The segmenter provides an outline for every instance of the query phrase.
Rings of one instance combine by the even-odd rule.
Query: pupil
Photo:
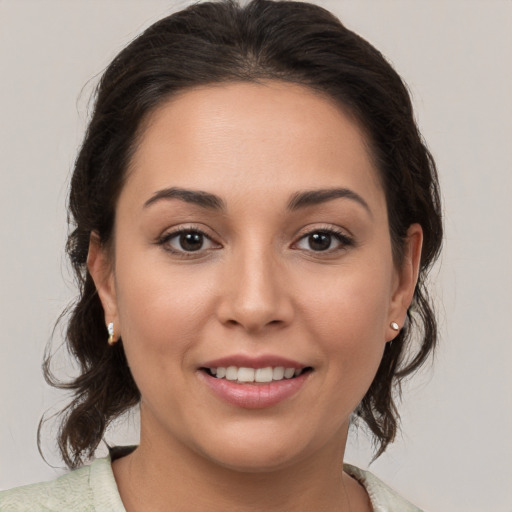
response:
[[[196,251],[202,248],[203,242],[203,238],[202,234],[198,233],[185,233],[180,235],[180,244],[183,249],[189,251]]]
[[[324,233],[314,233],[309,236],[309,240],[310,246],[313,250],[318,251],[323,251],[329,249],[331,242],[331,235]]]

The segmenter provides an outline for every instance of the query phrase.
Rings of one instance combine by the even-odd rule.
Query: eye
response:
[[[195,253],[212,249],[219,248],[220,246],[214,242],[210,237],[200,230],[193,228],[186,228],[165,234],[158,242],[159,245],[163,245],[165,249],[171,252],[184,254]]]
[[[331,229],[327,230],[318,230],[310,232],[300,238],[300,239],[296,245],[300,249],[316,252],[332,252],[350,245],[352,245],[352,240],[345,234]]]

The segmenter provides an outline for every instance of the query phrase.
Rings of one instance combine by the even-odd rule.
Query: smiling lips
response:
[[[274,381],[280,381],[284,379],[289,379],[298,376],[302,373],[303,369],[296,369],[292,367],[286,368],[282,366],[277,366],[273,368],[270,366],[263,368],[256,368],[229,366],[227,367],[208,368],[208,371],[214,376],[219,379],[225,379],[231,381],[236,381],[239,383],[248,383],[252,382],[261,383],[266,383]]]
[[[237,358],[231,358],[211,362],[200,368],[200,374],[210,389],[222,400],[238,407],[254,409],[259,409],[275,405],[285,400],[298,392],[306,381],[313,368],[279,358],[266,358],[257,359]]]

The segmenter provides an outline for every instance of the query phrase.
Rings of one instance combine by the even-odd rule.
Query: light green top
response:
[[[24,486],[7,491],[0,492],[0,512],[126,512],[120,497],[112,470],[110,457],[95,460],[92,464],[73,471],[52,481]],[[364,486],[370,497],[374,512],[420,512],[422,511],[399,496],[390,488],[371,473],[345,463],[344,470]]]
[[[23,486],[11,490],[0,492],[0,512],[7,512],[108,512],[126,512],[120,497],[114,477],[111,464],[110,457],[96,459],[92,464],[70,472],[52,481]]]

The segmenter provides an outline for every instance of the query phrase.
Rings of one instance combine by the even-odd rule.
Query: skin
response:
[[[302,86],[268,81],[262,84],[236,83],[187,90],[158,108],[151,116],[133,158],[117,207],[113,250],[105,249],[94,235],[91,239],[89,266],[105,310],[105,321],[114,323],[141,394],[141,438],[138,450],[112,464],[126,510],[295,510],[372,510],[364,489],[341,470],[350,416],[374,379],[386,343],[396,335],[389,322],[403,323],[416,283],[422,239],[421,227],[410,226],[403,265],[397,269],[392,257],[385,196],[362,133],[357,124],[330,100]],[[234,354],[283,356],[314,368],[297,394],[274,406],[257,410],[239,408],[216,397],[205,385],[199,368],[203,362]],[[215,194],[225,203],[222,212],[176,198],[155,200],[144,206],[157,192],[172,187]],[[350,197],[340,197],[290,211],[290,197],[306,190],[344,188],[358,195],[366,205]],[[203,248],[186,253],[174,231],[181,228],[204,231]],[[309,234],[334,230],[351,240],[345,244],[332,235],[326,251],[314,250]]]

